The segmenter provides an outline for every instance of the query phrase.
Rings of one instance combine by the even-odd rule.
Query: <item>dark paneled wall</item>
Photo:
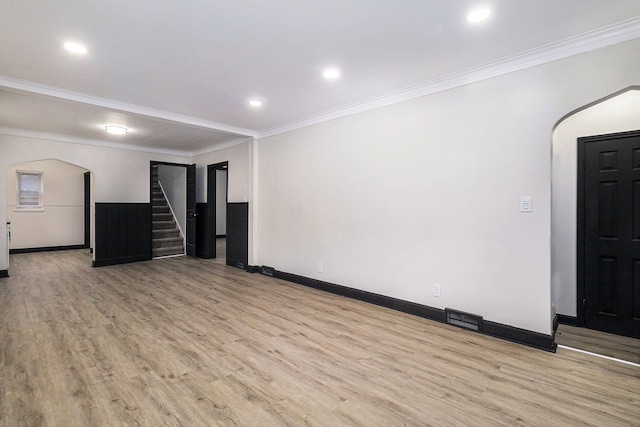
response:
[[[152,237],[151,222],[151,205],[147,203],[95,203],[95,210],[95,260],[93,264],[95,267],[118,264],[148,260],[152,259],[152,252],[151,241]]]
[[[245,269],[248,263],[248,203],[227,203],[227,218],[226,261],[227,265]]]

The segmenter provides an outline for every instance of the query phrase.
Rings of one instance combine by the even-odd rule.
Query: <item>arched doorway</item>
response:
[[[631,131],[640,129],[640,87],[630,87],[572,112],[559,121],[554,130],[552,144],[553,155],[552,168],[551,266],[552,270],[551,284],[552,296],[552,307],[562,322],[584,325],[584,298],[580,289],[578,238],[578,138]]]
[[[95,206],[93,198],[94,178],[93,173],[86,168],[57,159],[42,159],[12,164],[6,168],[6,215],[11,231],[11,240],[8,250],[10,254],[56,250],[85,248],[93,252],[95,237]]]

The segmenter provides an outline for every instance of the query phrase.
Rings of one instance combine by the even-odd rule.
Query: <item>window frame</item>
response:
[[[17,182],[16,183],[16,206],[17,210],[24,211],[42,211],[44,206],[43,203],[43,194],[44,182],[43,175],[44,175],[42,171],[37,171],[17,170],[16,173]],[[39,187],[37,198],[38,205],[24,205],[21,203],[22,199],[21,194],[22,193],[21,186],[21,177],[28,175],[33,175],[39,177]]]

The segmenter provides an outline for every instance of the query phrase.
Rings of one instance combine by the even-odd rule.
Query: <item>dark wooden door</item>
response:
[[[581,204],[584,212],[578,216],[583,235],[581,239],[584,243],[583,256],[584,273],[582,277],[584,282],[584,322],[586,327],[607,332],[640,338],[640,131],[628,133],[585,138],[580,139],[579,149],[583,160],[582,182],[583,188]]]
[[[187,171],[186,200],[187,200],[186,219],[186,253],[190,256],[196,256],[196,217],[197,213],[196,208],[196,164],[186,166]]]
[[[91,187],[90,172],[85,172],[84,175],[84,248],[90,248],[90,244],[91,230],[90,226],[91,222],[90,208],[91,198]]]

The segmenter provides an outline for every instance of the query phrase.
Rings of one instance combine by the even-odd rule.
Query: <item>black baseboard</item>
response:
[[[225,238],[227,237],[226,234],[219,234],[221,235],[216,235],[216,238]]]
[[[153,259],[148,255],[139,255],[137,256],[124,257],[112,258],[105,258],[93,261],[92,263],[92,267],[99,267],[130,263],[136,262],[147,261]]]
[[[556,314],[556,317],[559,324],[562,324],[574,326],[580,326],[578,322],[578,321],[577,317],[559,314]]]
[[[10,249],[9,254],[17,254],[32,253],[54,251],[68,250],[83,249],[87,248],[83,243],[78,245],[54,246],[47,247],[25,248],[20,248]]]
[[[238,268],[245,270],[247,265],[245,261],[244,260],[228,258],[226,260],[226,265]]]
[[[361,290],[280,271],[273,269],[273,277],[327,292],[377,305],[442,323],[446,323],[445,310],[440,309]],[[551,352],[555,352],[557,347],[552,336],[518,328],[511,326],[484,320],[480,333],[524,345]],[[267,268],[270,273],[271,268]]]
[[[8,270],[0,270],[0,278],[5,278],[9,277]]]
[[[246,265],[245,270],[246,271],[250,273],[257,273],[260,271],[260,267],[258,266]]]

